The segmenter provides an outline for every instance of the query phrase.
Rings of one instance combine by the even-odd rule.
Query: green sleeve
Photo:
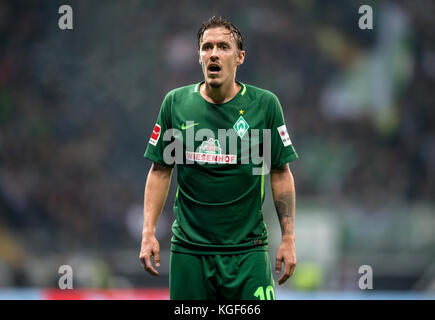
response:
[[[267,95],[268,104],[267,113],[267,128],[271,130],[271,169],[277,168],[298,158],[298,155],[293,145],[288,131],[285,122],[281,105],[277,97],[272,93]]]
[[[154,127],[144,155],[144,157],[152,161],[168,167],[174,167],[174,164],[167,164],[165,161],[163,155],[165,149],[171,141],[164,141],[164,134],[167,130],[172,128],[171,110],[172,98],[169,92],[165,97],[162,103],[156,123]]]

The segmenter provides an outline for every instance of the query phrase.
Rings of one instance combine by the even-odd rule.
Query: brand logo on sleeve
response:
[[[285,124],[277,128],[278,131],[284,146],[286,147],[292,145],[292,143],[288,133],[288,131]]]
[[[159,124],[155,124],[155,126],[149,142],[150,143],[155,146],[156,146],[158,141],[160,137],[161,132],[161,128]]]

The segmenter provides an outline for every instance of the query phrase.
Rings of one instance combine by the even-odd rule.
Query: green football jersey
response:
[[[262,212],[262,206],[264,198],[264,176],[271,169],[279,167],[298,158],[287,131],[281,106],[276,96],[269,91],[238,82],[242,87],[236,96],[224,104],[213,104],[205,100],[199,92],[200,83],[178,88],[168,93],[163,102],[152,134],[144,156],[150,160],[159,164],[172,167],[177,166],[177,177],[178,187],[174,207],[175,220],[172,226],[171,251],[204,254],[239,253],[260,250],[267,250],[268,235]]]

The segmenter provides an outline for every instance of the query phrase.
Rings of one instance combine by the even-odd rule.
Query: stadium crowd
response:
[[[247,54],[246,62],[240,69],[237,79],[272,91],[280,98],[292,140],[301,158],[292,165],[298,197],[355,206],[370,214],[392,204],[427,203],[435,206],[435,96],[435,51],[433,33],[435,22],[428,7],[434,2],[402,1],[375,3],[375,30],[360,30],[357,25],[359,1],[275,1],[271,2],[245,1],[222,1],[210,7],[204,2],[179,1],[169,4],[164,1],[97,2],[71,1],[75,16],[74,31],[61,31],[57,26],[58,16],[56,2],[1,1],[0,9],[0,232],[11,239],[0,247],[17,246],[28,252],[38,253],[77,250],[137,247],[139,242],[127,229],[126,216],[132,206],[142,204],[145,179],[150,164],[142,157],[164,94],[173,88],[200,81],[201,73],[196,54],[196,32],[201,22],[213,14],[229,17],[243,32]],[[389,82],[387,99],[379,98],[375,87],[364,90],[362,82],[378,83],[374,75],[368,75],[359,82],[357,64],[369,65],[392,60],[381,40],[383,36],[394,38],[394,29],[401,34],[392,45],[403,57],[383,73],[381,85]],[[373,96],[372,100],[351,101],[353,109],[345,111],[337,107],[344,101],[342,93]],[[401,22],[382,29],[382,12],[391,12]],[[2,248],[0,258],[10,256],[15,250]],[[22,259],[11,259],[11,263],[19,264]]]

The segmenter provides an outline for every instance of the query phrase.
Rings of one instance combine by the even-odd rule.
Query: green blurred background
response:
[[[144,186],[150,163],[143,155],[164,95],[173,88],[201,81],[202,75],[196,52],[196,34],[200,24],[213,15],[226,17],[240,28],[245,39],[246,59],[237,76],[237,80],[270,90],[280,99],[293,143],[301,158],[291,164],[297,191],[296,235],[298,266],[293,277],[277,291],[277,298],[291,298],[300,293],[309,298],[321,292],[342,293],[341,297],[368,293],[360,290],[358,284],[360,265],[370,265],[373,270],[373,292],[416,296],[435,293],[435,35],[435,1],[339,1],[335,0],[225,1],[34,1],[0,1],[0,289],[29,288],[58,288],[59,265],[71,265],[74,271],[74,288],[167,288],[170,236],[176,174],[157,230],[162,252],[161,276],[155,279],[144,272],[138,260],[141,236]],[[280,239],[280,230],[267,180],[264,214],[269,230],[272,262]],[[74,9],[74,30],[60,31],[58,7],[67,3]],[[373,8],[374,30],[360,30],[358,8],[365,3]]]

